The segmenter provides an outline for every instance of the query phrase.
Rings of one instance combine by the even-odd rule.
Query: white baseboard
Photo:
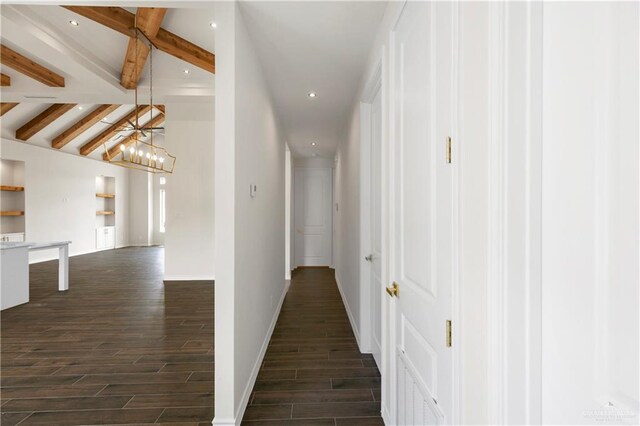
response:
[[[236,414],[236,418],[234,423],[221,423],[214,420],[214,425],[235,425],[240,424],[241,421],[247,406],[261,366],[277,321],[286,295],[288,291],[289,287],[288,283],[285,283],[281,297],[275,312],[259,353],[255,363],[248,382],[245,388]],[[223,420],[226,422],[229,420]]]
[[[222,419],[218,420],[214,418],[213,422],[212,420],[212,425],[221,426],[236,426],[235,420],[231,419]]]
[[[381,412],[381,416],[385,425],[391,425],[395,424],[391,421],[391,419],[390,415],[386,407],[382,407]]]
[[[163,281],[215,281],[215,277],[207,275],[192,275],[194,276],[186,275],[166,275],[163,277]]]
[[[356,323],[351,311],[343,290],[340,280],[336,271],[335,275],[335,279],[344,305],[355,337],[359,348],[360,352],[366,353],[363,349],[361,345],[361,341],[359,333],[359,329],[357,328]]]

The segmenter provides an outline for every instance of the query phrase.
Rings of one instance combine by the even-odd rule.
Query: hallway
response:
[[[371,355],[360,353],[334,278],[334,271],[328,268],[299,268],[293,273],[290,287],[286,297],[243,420],[245,425],[272,424],[305,425],[383,425],[380,414],[380,374]]]

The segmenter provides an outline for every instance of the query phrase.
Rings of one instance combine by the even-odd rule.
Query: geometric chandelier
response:
[[[152,127],[140,126],[138,112],[142,106],[138,104],[138,84],[135,88],[135,123],[130,121],[128,126],[123,127],[121,131],[134,131],[120,145],[118,152],[114,154],[110,154],[106,144],[104,144],[107,161],[112,164],[152,173],[173,173],[176,157],[168,153],[167,149],[153,144],[153,137],[155,132],[164,129],[160,127]],[[149,103],[151,114],[149,122],[153,124],[153,51],[156,47],[137,26],[137,18],[134,27],[136,34],[136,61],[135,66],[138,71],[138,47],[139,35],[143,36],[149,44],[149,57],[150,93]],[[150,136],[149,142],[142,141],[141,136],[146,137],[148,132]]]

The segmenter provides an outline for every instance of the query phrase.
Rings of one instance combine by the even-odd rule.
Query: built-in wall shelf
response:
[[[23,186],[14,186],[4,185],[0,185],[0,191],[19,192],[25,191]]]
[[[114,198],[115,196],[115,194],[100,193],[96,193],[96,197],[103,198]]]
[[[99,215],[113,215],[116,213],[113,211],[97,211],[96,214]]]
[[[4,238],[3,241],[19,241],[13,237],[20,234],[24,237],[25,233],[26,211],[25,197],[26,193],[25,188],[27,186],[25,180],[25,162],[5,159],[0,159],[0,228],[3,237],[11,236],[11,239]],[[110,191],[95,191],[98,192],[112,192]],[[107,207],[103,210],[109,210]]]

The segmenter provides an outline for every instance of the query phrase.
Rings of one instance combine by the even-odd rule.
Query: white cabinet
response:
[[[5,242],[24,242],[24,233],[7,233],[3,234],[0,234],[0,241]]]
[[[0,269],[0,309],[2,310],[10,308],[14,306],[29,302],[29,279],[28,244],[21,245],[16,245],[0,244],[0,264],[3,266]]]
[[[116,245],[115,230],[115,226],[108,226],[104,227],[100,227],[96,228],[96,249],[100,250],[107,249],[114,249]]]

